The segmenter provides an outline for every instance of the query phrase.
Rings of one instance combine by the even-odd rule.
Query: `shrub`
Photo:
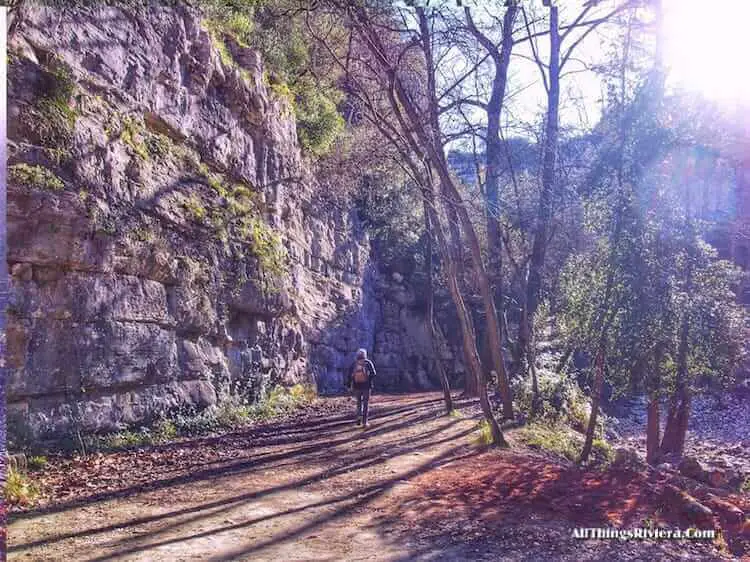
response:
[[[174,422],[168,419],[161,419],[155,425],[152,434],[153,442],[158,443],[168,442],[174,439],[178,436],[177,428]]]
[[[251,408],[240,402],[232,400],[225,400],[216,407],[215,417],[217,422],[220,427],[233,428],[244,425],[250,420],[251,414]]]
[[[44,468],[48,463],[48,459],[44,456],[32,456],[28,458],[27,465],[30,470],[40,470]]]
[[[27,475],[11,466],[7,471],[4,492],[5,501],[10,505],[16,505],[27,506],[33,504],[39,495],[39,489],[30,479]]]
[[[152,134],[154,133],[146,135],[145,142],[149,154],[155,157],[162,158],[166,157],[172,150],[172,141],[166,135],[160,134]]]
[[[596,438],[592,443],[592,451],[593,459],[596,464],[607,465],[611,464],[614,461],[615,455],[613,447],[605,440]]]
[[[487,446],[492,445],[494,440],[492,434],[491,426],[487,420],[482,420],[477,426],[476,433],[471,441],[476,445],[481,446]]]
[[[519,438],[530,447],[543,449],[558,454],[572,461],[576,461],[579,455],[583,442],[582,437],[561,424],[550,425],[537,422],[529,425],[523,428],[519,431]]]
[[[253,254],[257,257],[261,267],[265,273],[269,274],[273,277],[278,277],[282,275],[286,272],[287,264],[287,256],[286,251],[282,244],[280,236],[269,227],[262,219],[251,217],[243,222],[241,229],[241,234],[251,245]]]
[[[208,17],[207,25],[217,32],[229,34],[241,45],[246,46],[252,42],[254,27],[255,27],[253,18],[255,10],[262,2],[261,0],[210,0],[204,3],[206,13]]]
[[[337,108],[338,94],[332,90],[327,91],[311,87],[297,87],[294,106],[297,122],[297,133],[303,149],[316,156],[321,156],[328,153],[336,140],[344,129],[345,123]]]
[[[541,404],[536,417],[552,423],[567,423],[577,431],[584,432],[587,426],[590,413],[590,404],[588,398],[573,379],[540,370],[538,374],[539,395]],[[516,402],[520,411],[530,414],[533,396],[530,381],[523,381],[513,388]],[[598,423],[598,429],[602,430],[603,418],[599,418]]]
[[[287,84],[283,82],[271,82],[270,87],[271,92],[280,99],[285,100],[288,105],[290,109],[295,109],[295,98],[294,94]]]
[[[126,430],[101,436],[94,436],[86,439],[86,448],[91,451],[100,450],[105,450],[126,449],[135,448],[151,444],[150,435],[142,429],[140,431]]]
[[[63,190],[65,186],[61,179],[48,169],[38,165],[31,165],[24,163],[10,166],[8,172],[10,182],[29,188],[42,189],[52,191],[59,191]]]
[[[296,384],[289,389],[289,393],[296,404],[302,404],[311,402],[317,398],[317,391],[312,385]]]

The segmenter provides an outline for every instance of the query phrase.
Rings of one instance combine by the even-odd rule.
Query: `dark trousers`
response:
[[[357,400],[357,420],[361,419],[363,424],[367,424],[369,404],[370,389],[358,389],[354,388],[354,395]]]

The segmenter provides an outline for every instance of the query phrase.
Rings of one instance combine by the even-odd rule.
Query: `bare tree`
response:
[[[487,240],[489,254],[488,267],[494,288],[494,300],[502,315],[503,300],[502,289],[502,244],[499,219],[500,215],[499,194],[503,154],[503,148],[500,136],[500,121],[505,98],[509,63],[513,42],[513,27],[518,9],[516,2],[511,2],[504,12],[501,30],[501,40],[499,46],[477,27],[468,6],[464,10],[467,28],[492,59],[494,67],[494,76],[492,80],[491,93],[487,103],[476,102],[486,112],[487,128],[485,143],[485,173],[484,190],[486,202]],[[503,362],[497,372],[498,389],[502,396],[510,395],[508,376]],[[502,324],[500,324],[500,339],[502,342]]]
[[[432,116],[425,106],[434,105],[434,92],[426,97],[433,101],[420,104],[419,74],[424,71],[424,65],[420,70],[413,56],[413,48],[421,43],[419,39],[406,44],[394,40],[390,43],[385,42],[392,19],[352,2],[332,2],[328,5],[347,20],[351,33],[350,49],[343,61],[332,48],[328,51],[346,73],[350,92],[359,102],[367,119],[398,152],[405,171],[422,192],[433,233],[437,242],[445,272],[449,290],[458,314],[464,356],[469,374],[477,384],[482,411],[491,428],[494,444],[506,445],[499,423],[495,418],[486,392],[486,380],[476,347],[476,335],[471,314],[464,300],[458,280],[455,245],[462,242],[453,235],[449,242],[437,207],[438,203],[448,219],[453,212],[458,218],[459,226],[470,243],[474,273],[484,274],[479,244],[470,222],[467,210],[449,173],[440,142],[430,124]],[[316,39],[326,44],[323,36],[313,34]]]
[[[547,37],[549,41],[549,54],[547,62],[543,61],[535,41],[540,34],[533,31],[531,22],[525,8],[521,9],[533,59],[539,71],[547,96],[547,105],[541,154],[541,187],[531,250],[529,257],[517,344],[521,370],[525,366],[530,372],[532,380],[532,414],[538,408],[539,394],[533,349],[531,343],[534,328],[533,323],[541,298],[545,260],[552,233],[552,220],[554,211],[561,198],[558,170],[560,87],[563,69],[585,38],[599,26],[610,21],[617,14],[636,5],[634,1],[629,0],[619,4],[615,8],[599,17],[588,19],[598,2],[586,2],[571,24],[561,27],[559,20],[559,7],[555,2],[544,1],[549,10]],[[567,38],[571,40],[568,49],[562,49]],[[574,31],[581,31],[577,37],[572,35]]]

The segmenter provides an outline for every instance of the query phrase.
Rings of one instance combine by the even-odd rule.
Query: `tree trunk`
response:
[[[529,357],[528,348],[534,328],[533,324],[541,294],[542,276],[551,221],[553,201],[556,194],[556,165],[559,131],[560,62],[560,38],[558,24],[558,7],[553,5],[550,8],[550,49],[548,103],[542,161],[542,189],[540,195],[536,226],[529,265],[529,272],[526,288],[526,298],[525,313],[527,325],[527,335],[521,343],[522,347],[521,357]]]
[[[661,449],[664,453],[669,453],[673,452],[676,443],[677,423],[677,418],[679,406],[679,401],[678,392],[676,389],[670,398],[670,402],[668,410],[664,434],[662,438]]]
[[[592,448],[600,404],[601,393],[604,381],[605,359],[605,348],[604,341],[601,341],[597,352],[594,383],[592,391],[592,400],[591,413],[589,419],[584,446],[580,458],[580,462],[587,462]]]
[[[427,300],[425,320],[431,342],[433,357],[433,363],[434,367],[437,372],[443,390],[446,412],[450,413],[453,409],[452,399],[450,391],[450,387],[446,372],[443,368],[437,335],[437,328],[434,322],[434,299],[433,276],[433,262],[432,231],[429,210],[426,200],[423,205],[426,236],[425,255],[425,265],[427,277]]]
[[[485,418],[490,426],[494,445],[507,446],[500,425],[495,417],[488,399],[486,381],[476,346],[476,336],[471,315],[466,306],[460,291],[457,278],[455,265],[438,220],[437,214],[431,206],[429,211],[435,234],[446,266],[447,280],[450,292],[454,301],[458,314],[462,337],[463,349],[469,375],[474,378],[478,391],[481,409]]]
[[[486,169],[485,191],[488,251],[489,256],[488,267],[495,306],[500,315],[503,310],[502,281],[502,249],[499,218],[500,213],[499,194],[500,175],[503,154],[500,136],[500,121],[506,89],[508,68],[513,44],[513,26],[518,7],[514,2],[505,11],[503,21],[501,47],[499,48],[475,27],[469,7],[465,8],[466,19],[470,30],[492,58],[495,66],[495,72],[492,84],[491,94],[486,107],[487,119],[487,134],[485,151]],[[498,370],[496,366],[498,392],[504,397],[507,393],[503,386],[507,383],[507,373]],[[502,341],[502,324],[498,327],[500,343]]]
[[[688,428],[691,406],[691,396],[689,388],[686,386],[683,390],[677,416],[677,427],[673,451],[677,456],[682,456],[684,449]]]
[[[531,377],[532,387],[532,399],[530,416],[535,417],[538,412],[541,402],[539,391],[537,374],[534,363],[533,352],[531,341],[530,324],[525,306],[521,313],[519,328],[518,342],[520,343],[518,351],[519,368],[521,373],[529,373]]]
[[[680,341],[677,354],[677,365],[676,388],[670,402],[670,407],[661,450],[666,453],[672,453],[679,456],[683,452],[690,412],[690,400],[688,362],[690,318],[689,310],[684,310],[680,332]],[[693,256],[689,255],[684,288],[689,297],[692,292],[692,271],[691,262]],[[688,248],[688,254],[692,253]]]
[[[648,404],[647,417],[647,462],[653,465],[657,463],[661,453],[659,444],[660,422],[660,410],[658,393],[652,393]]]

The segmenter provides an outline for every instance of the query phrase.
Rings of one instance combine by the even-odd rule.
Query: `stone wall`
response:
[[[353,212],[332,205],[300,156],[291,108],[265,86],[259,54],[227,41],[233,60],[226,61],[195,10],[179,4],[131,11],[104,5],[70,8],[30,7],[10,44],[9,85],[10,167],[17,166],[8,186],[8,255],[12,290],[7,332],[8,402],[11,433],[50,438],[73,430],[104,431],[144,421],[166,409],[214,404],[223,390],[241,384],[257,397],[270,382],[315,382],[323,392],[340,389],[342,373],[357,346],[373,347],[378,313],[368,241]],[[289,268],[280,275],[271,275],[263,264],[252,229],[259,226],[260,234],[276,233],[289,254]],[[68,76],[74,84],[61,115],[48,96]],[[30,178],[18,173],[20,163],[52,175]],[[51,110],[61,130],[49,129],[38,117]],[[260,223],[246,220],[251,207]]]

